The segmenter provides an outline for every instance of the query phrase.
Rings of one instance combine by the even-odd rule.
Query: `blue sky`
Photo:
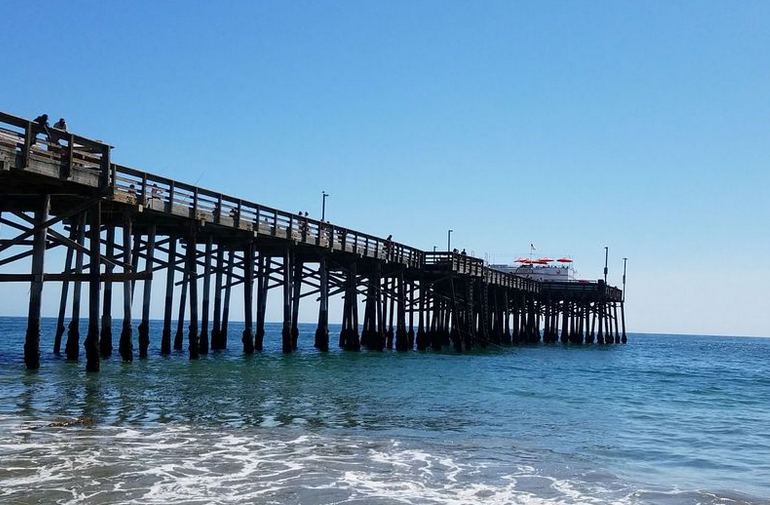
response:
[[[112,143],[116,162],[159,173],[288,210],[320,213],[320,191],[329,191],[328,215],[335,223],[382,235],[422,248],[445,247],[447,227],[454,229],[453,245],[500,262],[528,252],[531,241],[543,254],[574,256],[580,277],[600,277],[604,244],[610,247],[610,281],[620,282],[621,257],[629,256],[628,320],[633,331],[770,335],[770,266],[770,57],[769,2],[121,2],[74,2],[64,10],[56,2],[0,2],[5,28],[0,110],[31,117],[43,112],[68,118],[71,130]],[[47,313],[56,311],[56,288],[46,288]],[[13,315],[26,311],[22,299],[1,310]]]

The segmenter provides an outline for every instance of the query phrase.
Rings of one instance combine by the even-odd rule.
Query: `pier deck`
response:
[[[141,322],[138,328],[139,357],[146,356],[149,343],[149,312],[152,282],[160,277],[165,284],[165,308],[160,350],[165,354],[183,347],[183,321],[189,320],[187,344],[190,357],[226,347],[232,287],[242,286],[246,329],[240,339],[245,353],[262,350],[267,294],[270,289],[282,290],[283,316],[282,349],[288,353],[297,349],[299,299],[313,295],[319,302],[315,347],[324,352],[329,349],[328,298],[342,296],[343,316],[339,346],[346,350],[394,348],[400,350],[452,347],[458,352],[478,346],[539,342],[618,343],[626,341],[622,291],[601,281],[588,283],[542,283],[490,268],[481,259],[451,252],[426,252],[410,246],[114,163],[109,145],[0,112],[0,226],[18,230],[17,237],[0,241],[0,268],[31,257],[31,273],[0,273],[0,281],[30,283],[30,299],[24,361],[30,369],[39,367],[40,308],[43,282],[63,282],[54,352],[60,354],[62,339],[67,330],[66,356],[78,360],[81,283],[89,282],[88,333],[84,342],[87,370],[99,370],[99,361],[112,355],[112,295],[114,284],[123,290],[123,302],[119,353],[126,362],[134,358],[133,320],[134,298],[141,298]],[[65,265],[58,273],[46,273],[46,251],[57,246],[66,249]],[[64,326],[67,308],[72,305],[69,329]],[[175,287],[180,285],[181,297],[174,306]],[[359,322],[359,297],[363,297],[363,315]],[[137,280],[142,285],[141,296],[136,291]]]

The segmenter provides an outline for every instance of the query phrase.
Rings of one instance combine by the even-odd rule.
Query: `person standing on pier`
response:
[[[67,130],[67,126],[66,122],[64,118],[60,118],[53,126],[53,128],[64,131],[65,133]]]

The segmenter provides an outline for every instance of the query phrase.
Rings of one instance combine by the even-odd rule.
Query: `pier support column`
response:
[[[395,300],[396,296],[396,280],[395,276],[386,284],[388,286],[387,291],[389,298],[389,306],[387,314],[388,325],[386,335],[386,347],[391,351],[394,347],[394,335],[395,337],[394,326]]]
[[[244,319],[245,327],[242,334],[243,353],[248,354],[254,354],[253,313],[254,270],[255,258],[255,243],[249,242],[244,249],[243,269],[244,281]]]
[[[139,357],[145,359],[148,355],[148,350],[150,342],[149,331],[149,316],[151,300],[152,278],[146,278],[143,284],[142,315],[142,319],[138,329]],[[153,224],[148,227],[145,268],[149,272],[153,271],[155,236],[157,227]]]
[[[513,325],[512,334],[512,340],[513,344],[520,344],[521,341],[520,336],[520,330],[521,326],[520,317],[520,302],[519,304],[520,295],[516,294],[514,300],[514,305],[512,311],[513,315],[512,320],[512,327]]]
[[[619,325],[618,318],[617,303],[613,301],[612,305],[613,309],[614,331],[615,343],[617,344],[621,343],[621,338],[618,325]]]
[[[326,256],[322,256],[319,260],[319,306],[318,323],[315,335],[315,347],[322,352],[328,352],[329,348],[328,308],[329,281],[328,277],[327,262]]]
[[[258,258],[257,299],[257,313],[256,326],[255,349],[262,352],[265,333],[265,319],[267,298],[269,283],[269,279],[271,264],[271,258],[260,253]]]
[[[101,242],[100,234],[101,224],[101,202],[97,201],[89,212],[90,223],[89,230],[89,315],[87,335],[84,343],[86,358],[86,372],[96,372],[100,371],[99,340],[100,304],[100,280],[101,256],[100,252]]]
[[[408,350],[413,350],[415,341],[414,319],[416,286],[414,282],[412,282],[408,285],[409,289],[408,304],[409,308],[408,317],[409,317],[407,337],[407,346]]]
[[[68,298],[69,280],[65,279],[62,283],[60,304],[54,341],[53,351],[56,356],[60,355],[61,343],[62,337],[66,329],[64,323],[66,312]],[[69,273],[72,268],[72,264],[74,249],[68,245],[65,260],[65,272]],[[78,229],[79,221],[73,220],[70,225],[70,235],[69,237],[71,241],[76,241]]]
[[[396,326],[396,350],[402,352],[408,350],[407,334],[405,308],[406,310],[406,294],[403,270],[399,275],[397,280],[398,284],[397,291],[398,302],[397,309],[398,312]]]
[[[569,341],[570,325],[569,313],[570,311],[570,304],[566,300],[562,302],[562,330],[560,338],[560,343],[565,344]]]
[[[67,361],[76,361],[79,359],[80,315],[80,307],[82,287],[82,282],[78,280],[74,282],[73,297],[72,314],[67,333],[67,340],[65,346],[65,353]],[[81,247],[75,252],[76,259],[75,273],[82,274],[83,266],[85,229],[86,227],[86,211],[79,215],[78,219],[79,225],[78,229],[77,244]]]
[[[427,342],[425,330],[425,315],[427,308],[426,282],[424,279],[420,279],[419,284],[419,293],[417,311],[418,309],[418,327],[416,337],[416,347],[418,351],[424,351],[427,347]]]
[[[187,265],[186,252],[183,272],[177,323],[174,341],[174,350],[181,351],[183,348],[185,314],[187,303],[187,293],[189,285],[189,277],[187,269]]]
[[[186,257],[187,263],[186,267],[189,283],[189,292],[190,318],[188,334],[188,350],[190,359],[194,360],[199,358],[198,323],[197,257],[197,238],[194,229],[190,234],[186,246]]]
[[[226,349],[228,340],[229,313],[233,276],[233,272],[235,257],[235,253],[233,249],[228,252],[227,268],[226,271],[226,285],[224,295],[222,314],[222,319],[220,331],[220,349]],[[255,349],[261,351],[262,349],[262,341],[255,338]],[[259,345],[256,345],[257,341]]]
[[[297,258],[296,253],[293,259],[292,290],[292,305],[291,328],[292,350],[296,351],[298,347],[298,340],[299,334],[298,321],[299,305],[301,297],[302,274],[303,264],[302,260]]]
[[[164,301],[164,313],[163,326],[161,340],[161,355],[169,355],[171,352],[171,328],[173,305],[173,294],[175,274],[176,245],[178,240],[172,235],[169,240],[167,260],[166,285]]]
[[[625,322],[624,307],[624,301],[621,301],[620,303],[622,328],[621,341],[623,344],[627,343],[626,326]]]
[[[378,264],[374,269],[374,272],[370,274],[367,283],[367,289],[364,312],[363,327],[360,342],[363,347],[372,350],[383,350],[383,348],[379,343],[377,328],[377,317],[379,301],[378,297],[380,280],[380,269]]]
[[[597,344],[605,344],[604,333],[604,303],[605,302],[601,301],[596,303],[597,309],[597,314],[598,318],[597,323],[598,328],[597,333]]]
[[[216,267],[214,293],[214,304],[213,321],[211,333],[211,350],[219,350],[223,348],[221,344],[221,323],[222,295],[223,287],[222,283],[223,279],[224,261],[224,251],[221,245],[217,246],[216,261]]]
[[[292,265],[292,252],[287,248],[284,253],[282,269],[283,271],[283,314],[282,337],[282,351],[285,353],[291,353],[293,349],[291,329],[292,274],[293,270]]]
[[[128,362],[133,361],[132,326],[131,316],[132,318],[132,280],[125,279],[123,282],[123,316],[121,332],[119,343],[119,352],[123,361]],[[123,247],[123,269],[124,273],[135,272],[133,268],[132,253],[133,249],[132,244],[132,223],[130,215],[126,213],[123,219],[122,239]]]
[[[46,249],[46,243],[47,227],[43,226],[48,220],[50,205],[50,195],[44,195],[39,206],[35,211],[34,218],[36,228],[33,237],[33,254],[31,272],[33,279],[30,285],[30,291],[27,328],[25,337],[24,356],[26,368],[30,370],[37,370],[40,366],[40,331],[44,265],[44,257]]]
[[[112,339],[112,318],[111,314],[112,300],[112,283],[109,279],[104,281],[104,289],[99,346],[101,356],[104,360],[112,355],[113,348]],[[106,231],[106,237],[105,256],[109,261],[105,265],[105,273],[108,276],[114,272],[114,266],[111,262],[114,258],[115,229],[112,225],[108,225]]]
[[[212,254],[213,238],[210,234],[207,238],[205,247],[203,285],[201,325],[201,330],[199,340],[199,350],[201,354],[208,354],[209,348],[209,322],[211,282],[211,268]]]
[[[342,335],[343,339],[343,349],[347,351],[360,351],[360,343],[358,329],[357,285],[357,264],[352,262],[347,273],[344,307]]]

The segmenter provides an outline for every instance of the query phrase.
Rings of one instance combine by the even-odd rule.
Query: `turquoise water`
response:
[[[116,357],[104,362],[100,375],[86,375],[83,363],[71,364],[50,354],[54,320],[44,320],[42,369],[30,374],[22,366],[24,319],[0,317],[0,503],[234,503],[523,504],[556,503],[705,504],[770,503],[770,339],[632,334],[628,346],[541,346],[494,349],[467,355],[444,353],[318,353],[312,349],[313,325],[301,326],[300,351],[290,357],[280,354],[279,326],[268,325],[265,352],[247,358],[241,353],[237,323],[231,328],[229,349],[190,363],[183,352],[166,359],[158,355],[160,326],[153,322],[151,358],[123,365]],[[91,418],[94,425],[57,426],[58,421]]]

